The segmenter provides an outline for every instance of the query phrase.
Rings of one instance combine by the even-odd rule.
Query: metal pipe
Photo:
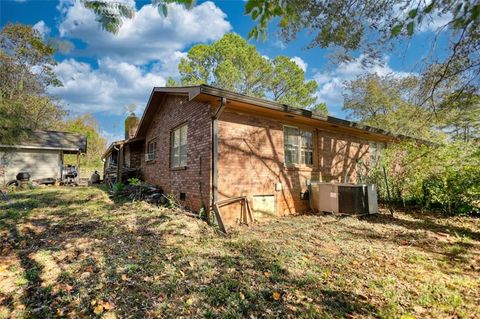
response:
[[[222,97],[220,102],[220,106],[212,117],[212,207],[215,205],[218,199],[218,120],[226,106],[227,102],[226,98]]]

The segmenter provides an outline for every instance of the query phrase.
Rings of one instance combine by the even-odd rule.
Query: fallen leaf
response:
[[[106,310],[110,310],[114,308],[116,306],[112,303],[108,302],[104,303],[103,304],[103,308]]]
[[[123,281],[127,281],[128,280],[128,276],[126,274],[122,274],[121,277],[121,278]]]
[[[279,292],[275,291],[272,295],[274,300],[276,301],[280,300],[281,296],[281,294]]]
[[[264,276],[268,278],[270,278],[271,277],[271,273],[269,272],[264,272]]]
[[[93,310],[96,315],[97,313],[97,315],[102,313],[104,308],[103,305],[99,304],[93,309],[95,310]]]

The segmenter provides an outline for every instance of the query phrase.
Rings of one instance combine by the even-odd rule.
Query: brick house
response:
[[[118,166],[137,167],[146,182],[158,185],[167,193],[173,194],[179,202],[197,212],[203,208],[208,211],[213,202],[239,196],[247,196],[257,217],[265,214],[279,216],[302,213],[310,208],[306,192],[310,181],[356,182],[368,173],[371,164],[379,149],[400,138],[382,130],[331,117],[318,116],[307,110],[295,109],[279,103],[235,93],[206,85],[189,87],[154,87],[135,134],[126,137],[124,141],[113,143],[104,158],[112,158],[114,149],[120,151],[116,159],[122,159]],[[239,216],[239,204],[233,204],[222,208],[223,221],[228,225],[234,224]]]

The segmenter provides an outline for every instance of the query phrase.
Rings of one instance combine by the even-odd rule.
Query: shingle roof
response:
[[[34,131],[28,138],[13,145],[0,145],[1,146],[21,148],[42,149],[50,149],[61,150],[67,152],[75,152],[85,153],[87,148],[87,141],[84,135],[69,132],[53,131]]]

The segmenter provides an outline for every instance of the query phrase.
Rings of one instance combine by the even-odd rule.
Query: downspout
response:
[[[220,106],[212,117],[212,207],[217,202],[218,198],[218,120],[226,106],[227,102],[226,98],[222,96]]]

